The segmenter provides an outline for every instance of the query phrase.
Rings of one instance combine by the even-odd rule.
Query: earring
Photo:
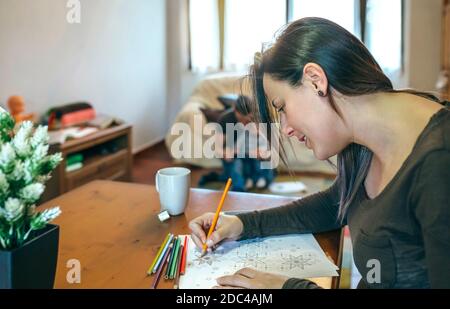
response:
[[[321,89],[320,91],[319,89],[318,94],[320,97],[324,97],[325,95],[323,91]],[[318,87],[317,84],[313,83],[314,86],[317,91]]]

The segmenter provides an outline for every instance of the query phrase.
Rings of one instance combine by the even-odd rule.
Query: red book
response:
[[[61,118],[61,125],[62,127],[66,127],[81,124],[92,120],[95,119],[96,114],[94,109],[92,108],[87,108],[89,109],[85,109],[68,113],[63,115]]]

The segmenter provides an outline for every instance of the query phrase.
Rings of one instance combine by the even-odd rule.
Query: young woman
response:
[[[252,67],[251,76],[261,121],[266,122],[280,121],[283,134],[294,136],[314,152],[315,157],[322,161],[338,154],[338,175],[334,184],[327,190],[278,208],[232,216],[222,216],[212,237],[206,241],[204,232],[212,220],[213,214],[205,214],[190,222],[192,237],[198,247],[205,241],[210,248],[221,241],[293,233],[315,233],[336,229],[348,224],[351,233],[355,263],[362,277],[359,287],[404,288],[450,288],[450,111],[433,96],[418,92],[394,90],[392,84],[365,46],[355,37],[343,28],[327,20],[318,18],[305,18],[292,23],[280,34],[274,45],[264,52]],[[242,268],[235,275],[217,278],[218,287],[264,288],[317,288],[313,282]],[[373,267],[370,260],[378,260],[380,275],[378,279],[369,272]]]

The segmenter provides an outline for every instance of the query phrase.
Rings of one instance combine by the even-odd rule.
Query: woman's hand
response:
[[[217,245],[220,241],[225,240],[235,240],[242,234],[243,228],[243,224],[241,220],[236,216],[226,215],[221,214],[217,222],[215,231],[211,235],[208,240],[206,239],[207,233],[211,225],[215,214],[213,213],[205,213],[189,222],[189,228],[192,230],[191,237],[197,247],[201,249],[203,248],[203,244],[206,242],[208,248],[212,248]]]
[[[217,280],[218,285],[213,288],[220,289],[234,289],[238,288],[251,289],[281,289],[286,281],[290,278],[282,275],[273,274],[259,271],[249,268],[243,268],[235,273],[234,275],[219,277]]]

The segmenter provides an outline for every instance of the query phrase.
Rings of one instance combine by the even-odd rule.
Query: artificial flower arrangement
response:
[[[37,211],[36,205],[45,189],[44,183],[50,178],[50,174],[62,160],[61,153],[48,155],[49,148],[47,127],[39,126],[35,129],[32,122],[26,121],[17,126],[10,114],[0,108],[0,239],[0,250],[12,250],[20,247],[33,238],[34,232],[44,228],[61,213],[59,207],[45,210],[41,212]]]

